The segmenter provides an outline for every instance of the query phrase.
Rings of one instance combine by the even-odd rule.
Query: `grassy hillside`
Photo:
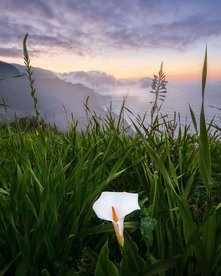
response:
[[[148,129],[141,125],[134,136],[127,135],[126,130],[119,128],[110,113],[101,127],[96,119],[89,122],[87,132],[78,133],[74,124],[67,133],[59,133],[54,129],[44,128],[40,125],[30,131],[30,126],[19,126],[19,121],[13,127],[8,124],[1,126],[0,133],[0,206],[0,266],[4,275],[65,275],[74,271],[79,275],[93,275],[101,248],[108,238],[111,259],[115,264],[121,262],[120,251],[110,222],[104,222],[96,218],[92,208],[93,203],[103,190],[112,191],[123,191],[139,193],[139,202],[141,210],[127,217],[125,231],[139,248],[139,254],[145,261],[147,268],[162,260],[158,265],[159,269],[169,269],[169,275],[179,275],[176,273],[203,273],[204,268],[208,271],[220,272],[219,263],[221,256],[220,240],[221,200],[221,143],[217,136],[209,136],[208,142],[211,155],[212,173],[207,187],[199,170],[200,148],[200,134],[189,135],[187,126],[182,132],[178,125],[164,121],[164,132],[155,126]],[[217,135],[221,133],[217,128]]]
[[[202,81],[202,99],[200,125],[196,125],[194,114],[190,108],[195,131],[193,135],[189,130],[189,126],[182,127],[177,116],[171,122],[158,114],[149,127],[138,118],[131,121],[136,133],[129,135],[123,119],[124,106],[118,119],[109,113],[101,120],[94,115],[89,119],[85,132],[78,132],[74,122],[67,133],[62,133],[39,122],[37,116],[29,120],[16,119],[14,124],[7,122],[0,125],[0,275],[148,275],[221,275],[221,149],[220,130],[219,126],[205,125],[204,102],[207,61],[205,56]],[[126,192],[138,193],[140,210],[134,212],[126,217],[124,235],[125,243],[123,247],[118,246],[111,222],[99,220],[91,207],[103,191]],[[35,97],[36,112],[38,102]]]

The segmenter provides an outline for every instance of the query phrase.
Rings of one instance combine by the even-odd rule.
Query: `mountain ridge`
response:
[[[34,83],[36,90],[36,94],[38,98],[38,105],[42,118],[46,120],[47,123],[55,124],[60,130],[66,130],[68,124],[67,120],[71,120],[72,113],[79,124],[79,128],[85,129],[87,118],[84,109],[84,104],[89,96],[89,103],[91,110],[94,110],[98,114],[104,114],[105,110],[104,108],[108,101],[109,97],[96,93],[93,89],[87,87],[82,84],[78,84],[68,83],[59,78],[51,71],[39,68],[33,68],[33,73]],[[12,64],[0,61],[0,95],[9,107],[7,116],[11,119],[14,117],[14,111],[21,117],[34,114],[33,101],[30,91],[28,80],[25,74],[26,71],[24,66],[17,64]],[[3,120],[7,117],[6,116],[4,109],[0,107],[0,115]],[[20,76],[15,78],[15,76],[20,74]]]

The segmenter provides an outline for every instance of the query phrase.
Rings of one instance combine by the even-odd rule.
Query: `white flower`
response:
[[[98,199],[93,205],[93,209],[98,217],[105,220],[112,221],[117,238],[120,245],[123,246],[124,244],[123,228],[124,226],[124,219],[126,215],[136,210],[140,209],[140,208],[138,204],[138,194],[136,193],[118,192],[102,192],[101,196]]]

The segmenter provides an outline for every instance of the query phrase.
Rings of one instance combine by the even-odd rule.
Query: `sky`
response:
[[[156,1],[150,0],[29,0],[1,0],[0,33],[0,60],[7,62],[23,64],[22,51],[22,43],[25,33],[29,34],[27,44],[32,66],[59,72],[80,71],[101,71],[119,78],[127,78],[150,77],[159,71],[161,61],[164,65],[164,70],[168,79],[181,80],[200,80],[206,44],[208,48],[208,78],[214,80],[221,80],[221,0],[160,0]]]

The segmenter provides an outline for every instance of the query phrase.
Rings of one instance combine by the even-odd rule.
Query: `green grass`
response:
[[[202,84],[202,104],[200,122],[198,127],[191,107],[190,111],[196,133],[190,133],[188,124],[182,128],[178,116],[174,114],[174,120],[168,122],[167,117],[158,116],[150,126],[145,125],[141,118],[134,118],[131,122],[136,131],[133,135],[129,135],[123,120],[123,114],[126,109],[123,104],[118,121],[110,112],[101,120],[94,116],[88,116],[88,126],[84,132],[79,132],[76,124],[72,124],[67,133],[61,133],[56,129],[48,127],[38,120],[36,125],[33,118],[22,120],[17,117],[14,124],[7,123],[0,126],[0,275],[101,275],[102,271],[111,271],[116,275],[221,275],[221,151],[220,128],[205,125],[204,99],[206,80],[207,56],[205,56]],[[103,190],[135,192],[139,193],[139,203],[142,209],[126,217],[125,230],[125,250],[120,251],[111,223],[97,219],[92,209],[93,204]]]
[[[217,138],[211,137],[207,140],[211,155],[211,174],[208,194],[208,187],[201,173],[199,164],[201,139],[205,138],[188,132],[188,127],[181,130],[179,124],[175,124],[177,135],[171,133],[171,122],[158,119],[167,131],[155,131],[154,126],[147,128],[141,125],[133,136],[127,134],[109,113],[103,124],[91,120],[86,132],[78,132],[74,124],[67,133],[60,133],[54,129],[45,129],[40,126],[31,130],[27,127],[17,125],[13,127],[9,125],[0,128],[0,266],[3,275],[42,275],[64,275],[68,272],[78,275],[93,275],[101,248],[109,237],[109,255],[116,264],[120,259],[118,246],[113,233],[112,225],[98,220],[92,210],[92,204],[103,190],[138,192],[142,210],[127,218],[126,229],[139,249],[139,254],[145,261],[147,267],[156,263],[180,255],[179,263],[168,270],[168,275],[193,274],[220,275],[219,263],[221,259],[220,234],[221,209],[217,207],[221,201],[220,191],[221,169],[221,141]]]

